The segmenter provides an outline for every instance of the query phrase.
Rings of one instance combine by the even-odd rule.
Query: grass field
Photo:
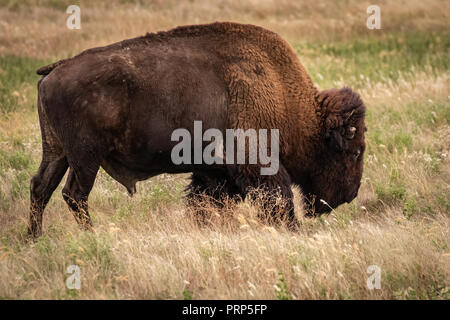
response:
[[[366,26],[368,1],[254,1],[234,0],[217,2],[204,0],[178,1],[112,1],[0,0],[0,299],[304,299],[449,299],[450,275],[450,71],[450,3],[446,1],[380,1],[382,30],[368,30]],[[162,175],[138,184],[138,193],[130,199],[126,190],[101,170],[89,200],[95,229],[93,233],[80,231],[61,196],[62,184],[55,192],[44,214],[44,235],[35,242],[26,241],[29,200],[29,181],[41,161],[41,142],[36,105],[37,68],[55,60],[71,56],[85,49],[180,25],[224,20],[258,24],[277,32],[289,41],[319,89],[349,85],[360,93],[367,107],[367,148],[363,180],[358,197],[350,204],[343,205],[329,215],[314,219],[304,218],[300,191],[295,189],[297,215],[302,227],[298,233],[272,227],[255,218],[256,209],[247,202],[226,208],[222,213],[210,210],[210,225],[200,228],[187,216],[183,195],[188,175]],[[81,30],[70,30],[65,27],[67,5],[77,3],[81,6]],[[81,268],[81,290],[70,290],[66,287],[67,267],[74,264]],[[366,283],[370,264],[379,266],[381,273],[381,289],[368,290]]]

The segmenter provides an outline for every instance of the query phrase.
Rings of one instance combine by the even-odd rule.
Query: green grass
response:
[[[175,203],[179,203],[181,197],[183,193],[184,186],[178,183],[174,185],[168,185],[161,183],[157,183],[147,194],[146,198],[144,200],[144,205],[150,209],[154,209],[164,204],[166,205],[170,205]]]
[[[36,97],[36,90],[30,93],[26,90],[30,88],[30,86],[35,88],[39,77],[36,73],[36,70],[41,66],[46,64],[46,61],[25,57],[11,56],[0,57],[0,116],[4,116],[10,112],[16,111],[25,106],[20,103],[20,98],[25,94],[30,94],[30,97]],[[33,99],[33,104],[35,100]]]
[[[445,281],[445,277],[438,271],[428,273],[430,275],[428,279],[425,277],[413,279],[409,279],[402,274],[402,272],[396,271],[392,271],[383,273],[383,281],[392,291],[397,299],[416,300],[430,299],[433,300],[439,299],[448,300],[450,297],[450,293],[449,288],[444,285]],[[415,267],[419,273],[420,272],[421,266],[416,265]],[[428,283],[428,285],[424,285],[424,283]]]
[[[8,210],[15,200],[26,198],[28,198],[29,192],[29,182],[32,175],[36,169],[36,165],[30,154],[29,154],[24,150],[22,145],[16,145],[12,144],[14,148],[3,150],[0,145],[0,178],[5,179],[13,173],[12,179],[8,185],[4,186],[4,190],[0,189],[0,209],[4,210]]]
[[[118,264],[114,259],[111,253],[112,250],[107,237],[99,237],[93,234],[85,233],[78,237],[68,237],[66,241],[65,253],[69,260],[75,264],[79,261],[83,262],[87,262],[105,271],[115,270]]]
[[[22,170],[29,169],[31,165],[32,161],[31,156],[22,150],[15,150],[11,152],[7,152],[0,149],[0,176],[4,176],[4,171],[10,168],[21,171]]]
[[[68,6],[73,4],[77,5],[84,1],[75,0],[74,1],[70,0],[0,0],[0,7],[6,7],[12,10],[16,10],[20,9],[22,10],[27,7],[30,7],[34,5],[38,5],[42,7],[46,7],[64,11]]]
[[[346,84],[358,89],[366,86],[372,82],[397,82],[401,77],[411,77],[417,72],[426,70],[434,75],[438,72],[448,70],[450,65],[449,49],[450,45],[450,34],[428,34],[416,32],[410,32],[403,34],[390,34],[386,36],[368,36],[356,39],[350,43],[346,42],[306,43],[293,45],[300,57],[305,57],[309,59],[319,59],[317,64],[305,65],[314,81],[325,87],[333,86],[336,80],[345,80]]]
[[[289,290],[288,287],[286,280],[281,270],[278,274],[279,278],[278,282],[276,283],[274,287],[276,292],[277,299],[280,300],[291,300],[293,299],[292,295]]]

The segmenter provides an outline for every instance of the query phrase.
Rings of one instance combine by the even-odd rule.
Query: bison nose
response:
[[[349,203],[355,198],[356,198],[357,195],[359,190],[360,184],[359,182],[358,184],[354,191],[347,197],[346,202]]]
[[[356,190],[347,197],[346,202],[349,203],[357,196],[358,191]]]

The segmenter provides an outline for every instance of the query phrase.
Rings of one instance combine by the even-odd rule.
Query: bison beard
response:
[[[215,23],[207,25],[185,26],[116,43],[105,47],[90,49],[76,56],[39,69],[37,73],[43,76],[38,84],[38,109],[42,138],[43,152],[42,161],[38,171],[31,181],[31,207],[29,233],[36,237],[42,233],[42,217],[44,209],[68,168],[69,174],[62,194],[81,227],[89,229],[92,225],[88,210],[88,198],[100,166],[110,175],[126,187],[130,194],[134,194],[136,182],[163,173],[192,172],[192,179],[188,189],[188,203],[193,204],[203,193],[218,201],[225,196],[237,199],[262,197],[262,214],[287,219],[289,228],[296,229],[296,223],[291,185],[296,184],[301,187],[310,214],[327,212],[345,202],[349,202],[356,196],[362,177],[365,127],[364,120],[365,108],[358,94],[347,88],[318,91],[288,43],[272,32],[256,26],[231,23]],[[186,128],[192,135],[194,121],[202,121],[204,130],[217,127],[223,134],[228,129],[279,129],[279,171],[273,176],[260,175],[261,164],[208,165],[204,164],[175,164],[171,162],[171,151],[176,142],[171,141],[171,133],[178,128]],[[274,195],[283,198],[282,205],[276,206],[270,205]],[[253,193],[256,188],[264,192]]]

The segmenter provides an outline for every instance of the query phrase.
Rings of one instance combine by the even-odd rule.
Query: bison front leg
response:
[[[223,208],[224,202],[228,199],[232,199],[236,200],[239,199],[239,190],[229,179],[225,172],[216,172],[206,173],[194,172],[191,177],[191,182],[186,190],[188,192],[187,197],[187,204],[199,224],[204,224],[206,221],[206,213],[202,204],[206,202],[216,208],[219,209]]]
[[[294,210],[293,195],[291,188],[291,179],[284,167],[281,164],[279,170],[275,175],[261,175],[259,166],[235,166],[230,169],[230,175],[244,196],[248,196],[251,201],[260,207],[263,212],[259,215],[262,219],[277,224],[281,222],[285,223],[288,228],[293,231],[298,230],[298,222],[296,219]]]
[[[74,217],[81,229],[86,230],[91,230],[93,225],[88,210],[88,198],[89,194],[92,189],[98,169],[98,166],[96,170],[82,170],[77,176],[72,168],[71,168],[65,185],[62,191],[62,194],[64,199],[73,213]]]
[[[44,154],[44,159],[43,159],[36,175],[31,179],[30,188],[30,214],[28,230],[28,234],[36,238],[42,234],[42,222],[43,212],[52,194],[60,182],[66,171],[68,166],[67,161],[65,157],[61,157],[54,160],[49,160],[50,156]]]

